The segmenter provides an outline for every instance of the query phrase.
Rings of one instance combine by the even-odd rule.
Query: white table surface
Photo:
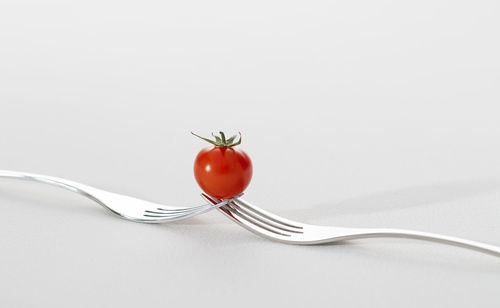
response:
[[[409,228],[465,237],[500,245],[500,83],[499,1],[341,2],[297,1],[189,1],[174,3],[162,1],[20,1],[0,2],[0,168],[60,176],[108,190],[173,205],[195,205],[203,203],[192,174],[193,159],[204,143],[188,134],[192,130],[204,135],[220,129],[243,132],[243,147],[254,160],[254,176],[244,198],[279,215],[306,222],[340,226]],[[498,307],[500,303],[500,258],[451,246],[401,239],[367,239],[340,245],[302,247],[279,244],[257,237],[215,212],[167,225],[145,225],[118,219],[91,201],[55,187],[2,179],[0,183],[0,307],[176,307],[184,303],[204,307],[253,307],[270,305],[296,307]]]

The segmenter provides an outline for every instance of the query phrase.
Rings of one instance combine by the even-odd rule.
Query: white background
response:
[[[411,228],[465,237],[500,245],[500,43],[498,37],[500,9],[499,1],[147,1],[0,1],[0,168],[55,175],[116,192],[173,205],[195,205],[203,203],[191,171],[194,157],[204,143],[188,134],[192,130],[205,135],[218,130],[243,131],[243,147],[254,160],[254,176],[244,198],[279,215],[306,222],[338,226]],[[182,304],[220,307],[286,305],[292,307],[499,307],[500,259],[460,248],[410,240],[378,239],[354,241],[350,244],[309,247],[288,246],[258,238],[216,212],[168,225],[142,225],[118,219],[91,201],[70,192],[41,185],[0,180],[0,307],[178,306]]]

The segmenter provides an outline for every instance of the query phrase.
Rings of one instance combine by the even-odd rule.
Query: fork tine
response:
[[[156,208],[156,210],[164,212],[179,212],[192,211],[190,210],[201,208],[207,206],[207,204],[203,204],[203,205],[193,207],[181,208],[176,209],[160,208]]]
[[[150,214],[147,213],[143,214],[143,217],[152,218],[159,222],[166,221],[170,221],[183,219],[203,213],[211,209],[211,208],[207,207],[206,208],[197,210],[194,210],[190,212],[180,213],[182,214],[176,213],[160,215]]]
[[[156,215],[160,217],[162,216],[179,215],[185,213],[190,211],[182,212],[160,212],[148,210],[146,210],[143,212],[150,214]]]
[[[301,229],[290,227],[284,223],[280,223],[262,216],[246,209],[242,206],[240,206],[235,202],[231,202],[230,206],[246,217],[262,224],[284,231],[286,231],[294,233],[303,233]]]
[[[246,202],[241,202],[241,199],[237,198],[234,198],[232,208],[237,208],[238,212],[240,212],[247,217],[249,217],[263,224],[279,229],[283,231],[287,231],[295,233],[303,233],[303,228],[296,223],[291,221],[280,218],[277,216],[260,209]],[[214,202],[219,201],[219,200],[210,196],[205,195]]]
[[[289,230],[288,230],[277,227],[269,224],[264,221],[260,220],[254,216],[251,216],[242,211],[234,202],[225,206],[233,215],[239,217],[239,222],[245,222],[247,226],[253,225],[254,229],[257,228],[263,229],[269,232],[279,235],[289,237],[292,235],[287,232],[294,232]]]
[[[162,212],[147,210],[145,210],[143,216],[145,217],[158,219],[159,221],[163,221],[176,220],[186,218],[207,212],[208,211],[222,206],[226,204],[226,201],[222,201],[212,205],[210,201],[209,204],[203,204],[205,205],[190,208],[182,209],[182,211],[176,210],[171,210]]]
[[[207,212],[213,209],[219,208],[227,203],[225,202],[220,202],[212,206],[212,205],[209,204],[204,206],[203,208],[180,214],[176,214],[160,216],[147,214],[142,215],[148,219],[150,219],[147,217],[155,217],[154,222],[158,223],[183,219],[187,218]]]
[[[293,228],[300,229],[298,230],[303,229],[303,228],[300,223],[295,222],[291,220],[285,219],[252,205],[246,201],[243,200],[239,198],[235,198],[234,200],[238,205],[240,207],[252,212],[257,215],[261,217],[271,221],[275,223],[284,225]]]
[[[240,208],[234,203],[231,202],[226,205],[219,208],[222,212],[250,231],[260,235],[264,234],[271,238],[275,238],[277,235],[287,237],[292,236],[286,233],[289,230],[285,230],[271,226],[264,222],[257,219],[251,217],[239,211]],[[202,197],[206,200],[214,204],[219,200],[203,193],[202,192]]]
[[[210,206],[206,204],[204,205],[191,208],[181,209],[162,209],[162,211],[154,210],[145,210],[145,212],[153,214],[164,215],[173,215],[186,213],[194,211],[205,208],[205,207]]]
[[[202,207],[198,207],[190,209],[186,209],[185,211],[166,211],[162,212],[147,210],[144,211],[144,216],[151,217],[171,217],[188,215],[188,214],[204,210],[213,207],[210,205],[205,205]]]

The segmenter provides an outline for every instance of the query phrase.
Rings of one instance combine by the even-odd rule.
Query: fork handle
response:
[[[430,241],[452,245],[475,250],[497,256],[500,256],[500,247],[480,242],[460,238],[456,237],[432,233],[411,230],[378,228],[370,229],[355,229],[347,228],[353,231],[349,235],[349,233],[341,238],[347,240],[353,239],[372,238],[405,238]]]
[[[93,200],[98,201],[93,194],[99,190],[96,188],[61,178],[43,175],[23,172],[4,170],[0,170],[0,178],[5,178],[22,180],[43,183],[59,187],[78,193],[87,197]]]

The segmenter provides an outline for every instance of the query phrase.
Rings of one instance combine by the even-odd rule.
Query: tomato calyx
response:
[[[241,133],[239,132],[238,131],[239,137],[238,141],[235,141],[237,136],[238,135],[234,135],[227,139],[226,138],[225,134],[221,131],[219,132],[220,136],[220,137],[212,133],[212,136],[216,139],[214,140],[208,139],[191,132],[191,134],[207,142],[216,146],[221,147],[227,148],[236,146],[237,145],[241,144]]]

